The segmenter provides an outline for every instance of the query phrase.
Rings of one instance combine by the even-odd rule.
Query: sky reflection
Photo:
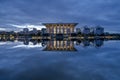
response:
[[[82,79],[87,80],[91,80],[95,79],[100,80],[115,80],[119,79],[119,69],[120,65],[119,64],[120,58],[119,49],[120,51],[119,43],[120,45],[119,41],[108,41],[103,43],[105,45],[100,48],[90,47],[92,46],[87,47],[75,46],[75,47],[77,50],[77,52],[65,51],[42,51],[42,47],[38,48],[31,48],[28,50],[29,49],[18,47],[20,48],[11,48],[14,46],[19,44],[13,44],[13,43],[9,45],[7,43],[6,47],[0,46],[1,47],[0,50],[1,50],[0,55],[0,79],[3,80],[35,80],[33,79],[40,80],[38,79],[47,80],[51,79],[58,80],[78,80]]]

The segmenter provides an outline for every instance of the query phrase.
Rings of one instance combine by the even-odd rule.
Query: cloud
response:
[[[42,47],[42,45],[40,44],[33,45],[33,44],[26,45],[22,44],[14,46],[10,49],[19,48],[27,48],[25,49],[37,48]]]
[[[3,28],[0,28],[0,31],[5,31],[7,29]]]
[[[119,29],[120,21],[120,14],[119,16],[120,8],[120,1],[118,0],[92,0],[94,1],[86,0],[58,0],[50,0],[52,1],[46,0],[11,0],[13,1],[5,0],[0,0],[0,25],[5,26],[8,24],[21,25],[29,24],[34,25],[39,24],[37,23],[48,22],[77,22],[79,23],[78,27],[80,27],[87,24],[88,25],[101,25],[111,30],[115,30],[113,28],[113,25],[116,31],[118,27]],[[8,26],[6,27],[10,27],[12,26]]]
[[[20,29],[27,28],[31,30],[31,29],[36,28],[37,30],[41,30],[41,28],[45,28],[45,26],[41,25],[33,25],[29,24],[21,25],[9,24],[12,26]]]

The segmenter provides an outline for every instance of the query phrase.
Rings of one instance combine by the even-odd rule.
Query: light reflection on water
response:
[[[45,51],[55,51],[53,50],[60,51],[74,51],[74,46],[78,46],[87,47],[87,46],[100,47],[104,44],[104,40],[100,39],[90,40],[39,40],[29,39],[31,40],[27,39],[24,39],[20,40],[16,40],[18,41],[12,40],[14,41],[8,41],[10,40],[4,41],[4,40],[0,42],[0,45],[5,45],[10,44],[14,45],[12,44],[17,44],[11,48],[21,48],[19,47],[23,48],[21,47],[26,48],[31,48],[42,47],[46,47]]]
[[[94,45],[90,40],[90,43],[88,42],[79,42],[81,43],[74,42],[74,48],[78,51],[71,51],[67,50],[67,51],[62,50],[55,51],[57,50],[49,51],[43,51],[47,46],[49,43],[50,42],[45,42],[45,46],[43,48],[41,43],[37,43],[35,46],[33,43],[29,42],[29,45],[23,45],[26,44],[22,41],[23,42],[1,42],[0,45],[0,80],[119,80],[120,78],[120,66],[119,62],[120,60],[120,41],[102,41],[101,47],[95,47],[95,43]],[[89,44],[84,45],[86,44],[84,43],[89,43]]]

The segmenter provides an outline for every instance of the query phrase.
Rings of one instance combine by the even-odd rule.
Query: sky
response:
[[[60,23],[71,22],[80,23],[76,26],[78,27],[81,27],[85,25],[92,26],[100,25],[107,29],[106,30],[119,32],[120,31],[119,27],[120,23],[120,14],[119,16],[120,10],[120,0],[0,0],[0,29],[4,30],[4,28],[7,29],[22,28],[27,25],[28,27],[32,25],[34,27],[44,27],[40,24],[43,23],[55,23],[60,22]]]

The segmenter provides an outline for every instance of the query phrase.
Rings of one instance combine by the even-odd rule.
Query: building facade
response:
[[[94,28],[94,34],[96,35],[100,35],[104,34],[104,28],[99,26],[98,26]]]
[[[35,34],[39,33],[38,32],[36,28],[33,28],[32,32]]]
[[[81,29],[80,28],[76,28],[76,33],[81,33]]]
[[[55,34],[53,35],[60,34],[65,34],[63,35],[68,34],[75,32],[74,31],[74,29],[77,24],[78,23],[43,23],[43,25],[45,25],[48,33],[51,34]]]
[[[24,33],[28,33],[29,31],[29,29],[28,28],[24,28],[23,31]]]
[[[85,35],[91,34],[90,33],[90,28],[86,26],[85,25],[82,29],[81,27],[81,33]]]
[[[46,34],[47,32],[46,28],[42,28],[41,31],[42,34]]]

